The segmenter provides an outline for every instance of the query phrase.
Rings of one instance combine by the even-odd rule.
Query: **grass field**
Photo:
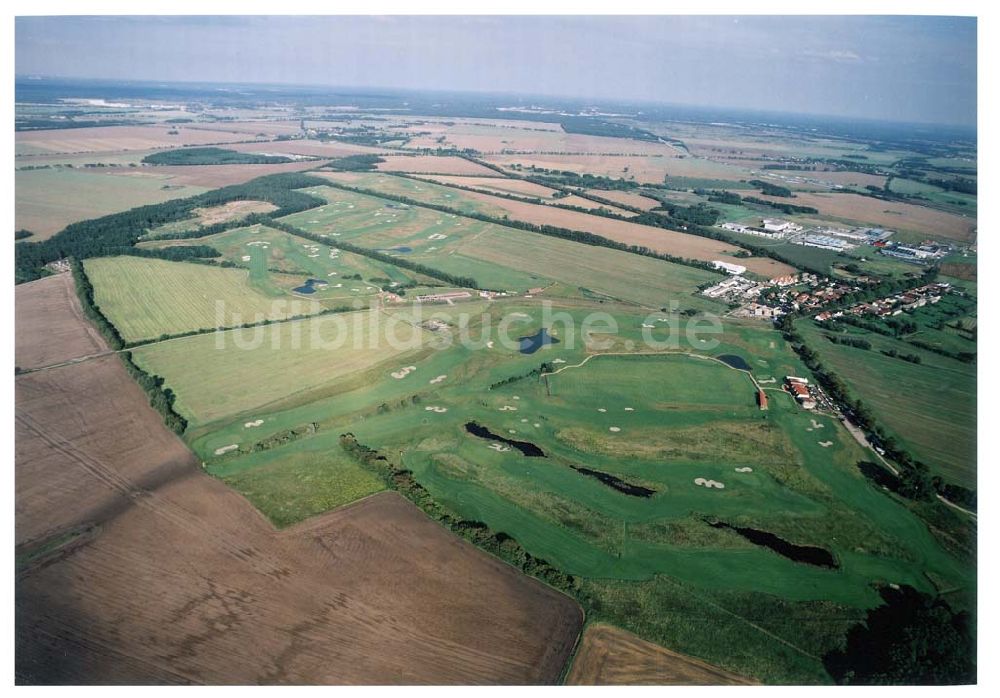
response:
[[[36,234],[31,240],[45,239],[60,231],[68,224],[130,209],[139,206],[192,196],[208,191],[201,187],[174,184],[164,177],[140,177],[115,175],[99,170],[57,169],[15,171],[15,229],[27,229]]]
[[[926,462],[934,472],[944,475],[958,484],[974,488],[976,483],[976,367],[920,349],[901,341],[861,331],[851,333],[871,341],[872,351],[831,343],[822,337],[822,332],[810,322],[802,322],[797,326],[822,360],[842,378],[853,393],[871,407],[879,423],[885,425],[917,459]],[[883,355],[881,350],[895,349],[902,354],[918,354],[923,362],[918,365]]]
[[[157,338],[165,334],[178,334],[194,330],[229,326],[269,319],[273,320],[317,312],[322,307],[304,300],[266,295],[252,285],[246,270],[213,267],[205,265],[126,256],[90,259],[85,262],[85,268],[95,290],[95,301],[125,339],[131,341]]]
[[[137,363],[151,372],[167,377],[167,383],[178,395],[177,405],[180,412],[196,425],[223,417],[247,413],[271,403],[300,398],[302,393],[315,393],[336,379],[348,376],[361,381],[375,373],[387,374],[400,368],[390,361],[413,350],[408,346],[422,331],[401,321],[394,326],[398,347],[376,333],[371,326],[382,318],[378,310],[325,316],[248,329],[200,335],[138,348],[133,352]]]
[[[207,469],[209,473],[219,478],[245,497],[278,527],[285,527],[386,489],[382,481],[340,452],[323,450],[319,452],[299,452],[277,459],[265,451],[226,461]]]

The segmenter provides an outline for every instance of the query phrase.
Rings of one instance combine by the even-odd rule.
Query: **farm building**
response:
[[[778,219],[762,219],[762,226],[765,231],[775,233],[783,233],[792,231],[796,227],[791,222]]]
[[[767,397],[763,389],[758,389],[757,394],[757,400],[760,410],[764,411],[768,409],[768,402]]]

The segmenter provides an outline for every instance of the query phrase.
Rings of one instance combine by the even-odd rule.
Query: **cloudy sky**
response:
[[[16,70],[19,75],[224,82],[248,82],[481,91],[635,100],[967,125],[976,123],[976,22],[972,18],[890,17],[689,17],[23,17],[16,20]]]

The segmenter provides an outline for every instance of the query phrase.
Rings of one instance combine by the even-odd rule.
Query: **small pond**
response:
[[[546,457],[544,451],[534,444],[526,441],[519,441],[506,438],[493,433],[487,428],[482,426],[475,422],[469,422],[464,425],[467,432],[473,435],[486,440],[500,442],[511,446],[517,449],[524,455],[530,457]]]
[[[558,339],[549,334],[547,328],[541,328],[539,331],[532,335],[525,336],[518,339],[520,353],[525,354],[533,354],[545,345],[560,343]]]
[[[733,354],[724,354],[717,357],[716,358],[733,368],[746,371],[751,371],[751,367],[743,357]]]
[[[310,294],[315,293],[317,287],[327,286],[329,283],[323,280],[310,278],[305,281],[303,285],[293,289],[294,292],[302,294]]]

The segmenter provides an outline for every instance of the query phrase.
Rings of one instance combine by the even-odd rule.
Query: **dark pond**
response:
[[[546,457],[546,454],[537,446],[529,442],[513,440],[494,434],[487,428],[482,426],[475,422],[469,422],[464,425],[467,432],[481,438],[492,441],[496,441],[504,443],[513,447],[520,451],[524,455],[530,457]]]
[[[647,498],[655,494],[655,490],[650,489],[629,483],[613,475],[599,471],[580,466],[570,466],[579,473],[596,478],[606,485],[614,489],[627,495]]]
[[[545,345],[559,343],[559,340],[549,334],[546,328],[542,328],[534,334],[519,338],[519,351],[523,354],[531,354],[535,352]]]
[[[329,283],[323,280],[310,278],[305,281],[304,285],[294,288],[292,291],[303,294],[311,294],[315,292],[317,286],[325,286]]]
[[[733,368],[746,371],[750,371],[751,367],[741,356],[730,354],[725,354],[717,357],[717,358]]]
[[[389,249],[392,251],[403,253],[410,253],[412,250],[412,248],[408,246],[398,246]]]
[[[839,564],[831,553],[825,549],[812,546],[802,546],[791,543],[771,533],[745,527],[734,526],[724,522],[709,522],[712,527],[732,530],[756,545],[766,547],[779,554],[796,562],[834,569],[839,568]]]

